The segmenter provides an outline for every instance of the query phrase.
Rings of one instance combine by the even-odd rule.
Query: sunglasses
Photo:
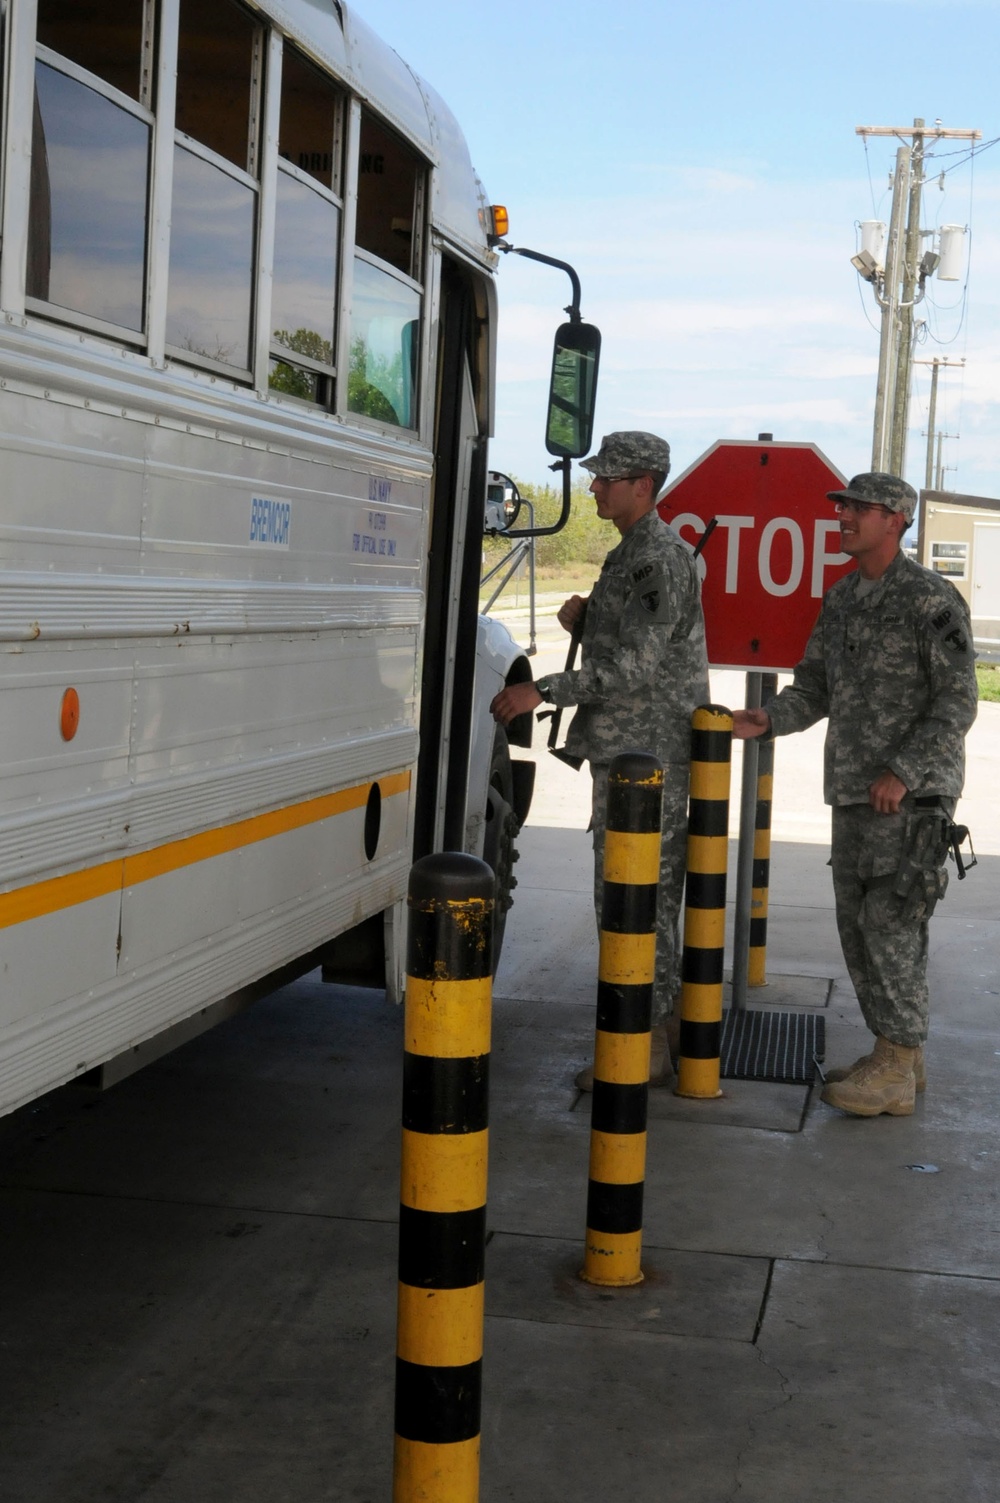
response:
[[[848,498],[839,498],[834,503],[836,512],[851,511],[858,515],[865,515],[873,511],[881,511],[889,515],[893,514],[892,509],[879,503],[874,503]]]

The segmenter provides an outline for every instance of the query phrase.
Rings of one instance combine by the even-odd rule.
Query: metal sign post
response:
[[[731,1003],[734,1012],[744,1010],[747,1004],[751,912],[759,746],[758,739],[742,742],[742,768],[739,835],[736,882]],[[746,675],[745,707],[749,709],[760,707],[762,678],[760,673],[751,672]]]
[[[853,564],[840,550],[838,521],[826,493],[844,485],[844,478],[815,445],[777,442],[764,433],[755,441],[720,441],[667,487],[657,509],[666,521],[692,545],[702,540],[703,600],[710,665],[747,671],[746,708],[760,707],[763,675],[793,668],[800,659],[826,589]],[[757,739],[744,742],[733,962],[732,1003],[723,1028],[722,1076],[767,1079],[801,1079],[798,1047],[792,1074],[788,1073],[786,1042],[800,1018],[789,1012],[767,1014],[747,1009],[753,906],[759,755]],[[806,1065],[810,1067],[822,1019],[804,1019]],[[779,1038],[758,1049],[756,1039],[770,1019]],[[713,518],[717,529],[709,540],[705,531]]]

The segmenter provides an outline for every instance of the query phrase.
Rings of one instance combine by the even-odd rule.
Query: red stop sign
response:
[[[659,503],[659,513],[686,540],[695,545],[713,517],[718,524],[700,554],[709,664],[764,672],[793,668],[801,657],[824,592],[854,563],[840,551],[838,521],[827,491],[843,487],[845,479],[814,445],[759,441],[719,441],[670,484]]]

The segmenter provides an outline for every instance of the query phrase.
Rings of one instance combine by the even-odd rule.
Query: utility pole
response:
[[[924,148],[923,119],[915,118],[911,151],[907,222],[902,272],[902,293],[899,311],[898,346],[893,403],[893,425],[889,472],[902,476],[904,470],[911,381],[911,363],[914,344],[914,305],[917,297],[918,265],[921,259],[920,240],[920,221],[922,202]]]
[[[960,435],[939,431],[937,435],[937,458],[935,482],[934,490],[943,490],[943,481],[945,469],[955,467],[944,467],[942,460],[942,447],[944,438],[956,438]]]
[[[965,364],[965,357],[958,363],[952,363],[947,356],[929,359],[917,359],[912,363],[931,366],[931,388],[929,401],[924,489],[942,489],[944,472],[941,461],[942,438],[956,436],[937,432],[937,387],[940,368],[962,369]],[[918,530],[918,560],[926,565],[925,522],[925,506],[921,501]],[[937,470],[934,462],[935,442],[937,440]]]
[[[927,448],[925,470],[925,488],[930,490],[933,468],[933,451],[936,421],[937,384],[938,380],[939,362],[935,358],[932,363],[931,389],[929,405],[927,437],[928,441]]]
[[[901,263],[903,259],[902,228],[903,207],[908,197],[911,153],[908,147],[902,146],[897,150],[884,282],[885,292],[882,307],[878,373],[873,432],[872,469],[877,472],[889,471],[892,440],[897,359],[899,347],[898,318],[898,293]]]
[[[979,129],[926,127],[923,118],[915,118],[911,128],[857,126],[857,135],[911,139],[912,146],[902,145],[897,151],[885,268],[877,267],[869,255],[864,270],[857,256],[853,260],[863,278],[871,282],[882,311],[878,377],[873,428],[872,469],[904,475],[914,343],[914,307],[924,297],[926,279],[937,267],[939,257],[932,252],[921,256],[920,245],[925,233],[920,227],[926,139],[962,139],[974,141],[982,138]]]
[[[934,473],[934,446],[936,431],[937,388],[939,371],[942,366],[958,369],[964,368],[965,358],[959,363],[952,364],[947,357],[935,357],[929,360],[914,359],[913,364],[932,366],[927,429],[926,433],[927,441],[924,489],[931,489]]]

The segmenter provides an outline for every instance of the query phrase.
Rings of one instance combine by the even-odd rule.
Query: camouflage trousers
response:
[[[652,1023],[660,1023],[671,1013],[680,991],[681,967],[680,924],[686,870],[689,764],[664,763],[660,876],[657,899],[657,934],[655,975],[652,1004]],[[594,892],[597,923],[600,930],[602,907],[604,846],[608,764],[592,765],[593,797]]]
[[[834,806],[832,813],[832,869],[838,929],[843,953],[869,1031],[903,1047],[921,1046],[927,1037],[929,1006],[927,981],[928,929],[926,904],[914,896],[900,896],[894,889],[894,879],[902,865],[912,818],[910,802],[906,799],[900,814],[880,815],[868,805]],[[955,801],[942,800],[946,812],[950,817]]]

